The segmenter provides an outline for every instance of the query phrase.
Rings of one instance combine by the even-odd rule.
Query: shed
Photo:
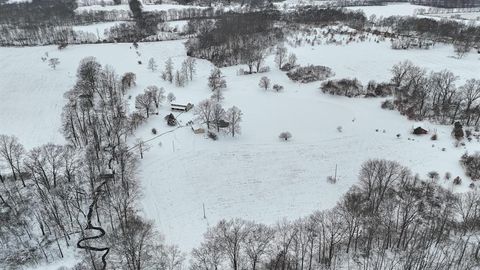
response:
[[[185,104],[187,105],[181,104],[175,104],[171,103],[171,110],[174,111],[178,111],[187,112],[192,109],[194,105],[190,103]]]
[[[194,125],[195,124],[191,125],[191,128],[195,135],[196,134],[201,134],[205,133],[205,129],[200,126]]]
[[[177,125],[177,121],[173,114],[171,112],[168,116],[167,114],[164,119],[166,120],[168,125],[171,126],[175,126]]]
[[[229,122],[225,121],[223,119],[218,121],[218,126],[221,128],[225,128],[229,127]]]
[[[422,128],[422,127],[418,127],[413,130],[413,134],[418,135],[423,135],[428,134],[428,131]]]

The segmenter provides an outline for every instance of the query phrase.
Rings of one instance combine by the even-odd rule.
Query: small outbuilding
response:
[[[218,125],[219,128],[228,128],[229,126],[229,122],[225,121],[222,119],[223,120],[219,120]]]
[[[200,126],[198,126],[194,124],[193,125],[192,123],[191,128],[195,135],[196,134],[203,134],[205,133],[205,129]]]
[[[177,121],[175,117],[171,112],[170,114],[168,114],[164,119],[168,122],[166,123],[170,126],[175,126],[177,125]]]
[[[418,127],[413,130],[413,134],[418,135],[423,135],[428,134],[428,131],[422,128],[422,127]]]
[[[188,112],[190,110],[194,107],[194,105],[190,103],[186,104],[187,105],[181,104],[175,104],[171,103],[171,110],[174,111]]]

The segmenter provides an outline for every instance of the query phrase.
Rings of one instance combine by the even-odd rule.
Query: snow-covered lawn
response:
[[[148,143],[151,148],[140,163],[139,172],[145,195],[142,202],[145,215],[153,220],[168,242],[179,244],[183,250],[188,251],[198,244],[207,226],[215,224],[221,218],[239,217],[272,224],[284,217],[294,219],[311,213],[315,210],[332,207],[356,180],[360,166],[367,158],[384,158],[396,160],[423,176],[434,169],[442,175],[448,172],[465,177],[458,162],[465,149],[453,147],[453,141],[450,137],[451,128],[424,123],[424,127],[438,134],[440,140],[433,142],[428,137],[415,137],[409,134],[411,128],[423,123],[411,122],[396,112],[379,109],[382,99],[351,99],[324,95],[318,89],[320,82],[304,85],[291,82],[284,73],[275,69],[271,55],[265,62],[273,69],[270,73],[242,76],[235,75],[240,66],[222,69],[228,84],[223,105],[227,108],[234,105],[243,110],[242,136],[234,138],[223,135],[215,142],[192,132],[189,127],[180,128]],[[159,74],[147,70],[148,59],[153,56],[161,68],[168,57],[172,57],[176,69],[186,56],[182,41],[165,42],[140,44],[138,56],[130,44],[105,44],[70,46],[60,52],[54,46],[26,48],[0,48],[1,96],[0,133],[15,134],[29,148],[51,141],[62,143],[63,139],[59,132],[61,109],[64,103],[63,94],[74,84],[77,64],[85,56],[95,56],[103,64],[109,64],[120,74],[131,71],[137,74],[137,86],[131,90],[130,108],[135,95],[152,83],[176,94],[178,103],[197,103],[211,95],[206,81],[213,64],[198,59],[198,72],[193,81],[184,88],[178,88],[161,80]],[[391,66],[406,59],[426,68],[436,70],[447,68],[459,75],[462,80],[478,76],[480,65],[477,54],[472,53],[460,60],[452,57],[454,52],[450,46],[438,46],[430,50],[392,51],[388,42],[376,43],[372,41],[341,46],[329,45],[289,48],[298,55],[300,64],[319,64],[331,67],[336,74],[336,78],[357,77],[365,84],[372,79],[379,81],[389,80]],[[162,118],[171,111],[164,104],[158,116],[153,116],[134,136],[145,140],[153,137],[150,129],[155,128],[161,133],[171,130]],[[262,75],[286,87],[282,93],[265,92],[257,86]],[[50,57],[58,57],[61,63],[55,71],[40,59],[46,51]],[[290,131],[294,137],[290,142],[279,141],[278,136],[281,131]],[[327,183],[326,178],[334,173],[336,164],[340,181],[336,184]],[[183,125],[195,117],[189,112],[178,116]],[[461,187],[452,188],[451,183],[443,183],[448,187],[461,191],[466,189],[469,182],[465,180]],[[466,143],[470,152],[480,148],[480,143]],[[343,132],[336,131],[338,126],[343,126]],[[203,203],[207,218],[203,219]],[[137,65],[139,59],[145,64]]]
[[[105,34],[105,30],[107,30],[116,25],[123,23],[125,23],[125,21],[116,21],[114,22],[105,22],[86,25],[81,25],[73,26],[73,30],[75,31],[89,33],[96,35],[99,39],[102,39],[106,37]]]

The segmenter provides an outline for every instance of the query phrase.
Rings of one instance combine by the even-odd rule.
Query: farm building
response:
[[[418,127],[413,130],[413,134],[418,135],[423,135],[428,134],[428,131],[422,128],[422,127]]]
[[[193,125],[192,123],[191,128],[195,135],[196,134],[201,134],[205,133],[205,129],[200,126],[198,126],[194,124]]]
[[[194,105],[190,103],[185,104],[187,105],[179,104],[175,104],[171,103],[171,110],[174,111],[188,112],[190,110],[194,107]]]

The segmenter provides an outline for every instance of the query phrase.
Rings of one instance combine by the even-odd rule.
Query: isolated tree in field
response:
[[[240,124],[242,120],[242,116],[243,114],[241,110],[235,106],[234,106],[230,108],[229,108],[226,113],[226,119],[228,123],[229,121],[229,133],[233,136],[231,137],[235,137],[236,134],[240,134],[241,129]]]
[[[261,78],[259,82],[259,87],[265,90],[266,92],[270,87],[270,85],[271,83],[269,78],[265,76],[261,77]]]
[[[148,62],[148,69],[152,71],[153,72],[155,72],[157,70],[158,66],[154,58],[150,58]]]
[[[176,100],[176,96],[171,92],[167,95],[167,99],[169,103],[170,101],[170,103]]]
[[[149,92],[145,91],[145,92],[136,96],[135,101],[135,107],[141,111],[145,113],[147,118],[149,117],[154,108],[154,98]]]
[[[223,122],[226,116],[226,112],[221,105],[222,104],[216,103],[214,105],[213,103],[212,122],[218,131],[216,132],[220,132],[221,124],[222,120]]]
[[[208,85],[212,91],[215,91],[219,89],[224,89],[227,87],[226,82],[220,70],[221,69],[219,69],[215,67],[211,72],[211,73],[208,79]]]
[[[170,82],[171,83],[172,83],[174,78],[173,67],[173,62],[171,58],[168,58],[166,62],[165,63],[165,67],[163,72],[162,73],[162,79]]]
[[[191,80],[193,80],[193,76],[196,72],[196,59],[192,57],[189,57],[184,61],[188,72],[188,78]]]
[[[57,58],[52,58],[50,59],[49,60],[49,65],[54,71],[56,68],[60,63],[59,59]]]
[[[215,104],[212,100],[207,99],[202,101],[197,105],[195,106],[194,113],[197,117],[197,119],[201,121],[206,124],[208,129],[210,129],[210,126],[213,120],[214,114],[213,116]]]
[[[279,138],[285,140],[285,141],[289,140],[292,136],[293,135],[289,132],[288,131],[280,133]]]
[[[275,53],[275,63],[277,64],[278,68],[280,68],[284,65],[287,60],[287,50],[283,44],[281,44],[277,46]]]

